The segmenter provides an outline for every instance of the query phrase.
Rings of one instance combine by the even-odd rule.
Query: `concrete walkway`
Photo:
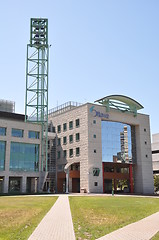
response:
[[[72,219],[69,202],[68,197],[65,195],[61,195],[63,196],[59,196],[59,197],[51,209],[42,220],[35,230],[29,238],[28,240],[75,240],[75,236],[73,226]]]
[[[97,240],[150,240],[159,230],[159,212],[156,213],[143,219],[139,221],[128,225],[115,231],[100,238]]]
[[[59,197],[51,209],[42,220],[35,230],[29,238],[28,240],[75,240],[75,235],[73,227],[72,219],[69,202],[67,195],[60,195]],[[100,238],[97,240],[150,240],[159,230],[159,212],[154,214],[143,219],[139,221],[128,225],[115,231]]]

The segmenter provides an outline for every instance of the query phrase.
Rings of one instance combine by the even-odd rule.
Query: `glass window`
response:
[[[67,123],[64,123],[63,126],[63,131],[66,131],[67,129]]]
[[[59,150],[57,153],[57,157],[59,160],[61,156],[61,152]]]
[[[69,149],[69,156],[70,158],[73,157],[73,149]]]
[[[58,138],[58,146],[61,145],[61,138]]]
[[[98,182],[94,182],[94,186],[98,186]]]
[[[57,128],[57,132],[60,133],[61,131],[61,125],[58,125]]]
[[[35,139],[39,139],[39,137],[40,133],[36,131],[29,131],[28,133],[28,137],[31,138]]]
[[[70,121],[69,124],[69,128],[70,130],[73,129],[73,121]]]
[[[67,136],[63,137],[63,144],[66,145],[67,143],[67,137],[65,137]]]
[[[76,127],[79,127],[80,125],[80,120],[78,119],[76,119]]]
[[[15,142],[11,142],[10,159],[10,170],[15,171],[32,171],[36,172],[39,171],[39,145],[37,144],[19,143]]]
[[[23,135],[23,130],[19,129],[16,129],[12,128],[12,136],[15,137],[21,137],[22,139]]]
[[[96,149],[94,149],[94,153],[96,153]]]
[[[0,170],[4,170],[5,168],[5,158],[6,146],[6,142],[4,141],[0,141]]]
[[[96,138],[96,134],[94,134],[93,137]]]
[[[10,177],[9,180],[9,192],[20,192],[21,190],[21,178],[19,177]]]
[[[6,128],[4,127],[0,127],[0,135],[2,136],[6,136]]]
[[[76,133],[76,141],[80,141],[80,133]]]
[[[73,135],[69,135],[69,143],[72,143],[73,141]]]
[[[127,124],[118,122],[103,121],[101,122],[102,134],[102,161],[104,162],[125,163],[131,163],[135,161],[136,155],[135,151],[136,153],[135,135],[135,131],[134,126],[131,126]]]
[[[96,124],[96,120],[93,120],[93,124]]]
[[[50,149],[50,140],[48,140],[48,149]]]
[[[79,156],[80,154],[80,148],[78,148],[80,147],[76,148],[76,156]]]
[[[67,152],[68,151],[64,150],[64,158],[68,157],[67,156]]]

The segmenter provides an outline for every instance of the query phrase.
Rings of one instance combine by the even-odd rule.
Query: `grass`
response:
[[[159,199],[151,198],[126,197],[125,197],[70,197],[70,204],[76,237],[76,239],[82,240],[83,239],[92,239],[90,240],[96,239],[113,231],[126,225],[139,220],[158,211],[159,211]]]
[[[22,196],[20,197],[0,197],[0,240],[22,240],[27,239],[44,216],[53,205],[58,197],[26,197]]]
[[[152,240],[159,240],[159,232],[151,239]]]

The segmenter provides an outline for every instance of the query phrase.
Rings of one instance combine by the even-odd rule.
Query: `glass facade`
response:
[[[15,171],[35,171],[35,172],[39,171],[39,145],[37,144],[31,144],[21,143],[11,142],[10,161],[10,170]]]
[[[0,170],[4,170],[5,168],[5,156],[6,146],[6,142],[4,141],[0,141]]]
[[[135,157],[135,127],[130,125],[118,122],[101,121],[102,133],[102,161],[104,162],[125,163],[134,163]]]
[[[23,135],[23,130],[19,129],[16,129],[12,128],[12,136],[15,137],[21,137],[22,139]]]
[[[39,139],[39,132],[35,131],[29,131],[28,133],[28,137],[34,139]]]
[[[6,136],[6,128],[2,127],[0,127],[0,136]]]

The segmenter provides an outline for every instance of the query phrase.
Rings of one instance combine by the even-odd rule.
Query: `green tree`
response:
[[[155,192],[159,191],[159,175],[155,175],[154,178],[154,182]]]

